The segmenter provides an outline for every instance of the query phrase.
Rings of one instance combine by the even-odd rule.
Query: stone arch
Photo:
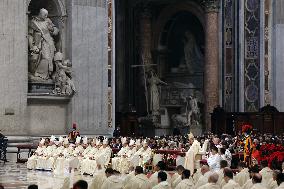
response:
[[[51,0],[51,2],[52,2],[56,5],[57,11],[59,14],[58,16],[67,16],[67,13],[66,8],[64,4],[61,0]],[[27,12],[29,12],[29,7],[31,3],[33,0],[27,0]]]
[[[174,27],[177,22],[179,22],[180,16],[184,14],[192,15],[188,18],[191,18],[188,22],[189,25],[193,24],[192,19],[194,19],[198,26],[202,32],[201,34],[192,31],[194,35],[198,34],[200,40],[198,40],[201,48],[205,46],[205,12],[199,4],[192,2],[187,2],[183,3],[179,3],[174,5],[170,5],[164,8],[159,15],[153,28],[153,39],[152,46],[156,53],[155,60],[158,65],[158,73],[162,78],[167,71],[168,73],[171,66],[169,63],[170,61],[172,63],[178,60],[173,60],[169,58],[170,53],[176,54],[176,52],[172,52],[169,43],[170,43],[172,34],[177,32]],[[174,48],[177,53],[181,53],[181,51],[175,48]],[[181,45],[176,45],[179,47]]]
[[[154,45],[153,43],[154,49],[158,49],[159,48],[161,36],[166,25],[169,20],[175,15],[180,12],[185,12],[183,11],[189,12],[198,18],[204,29],[205,27],[205,16],[204,18],[205,12],[201,6],[193,2],[188,2],[184,3],[179,3],[173,6],[174,5],[170,5],[163,9],[161,13],[159,15],[155,25],[153,29],[154,33],[153,32],[154,38]]]

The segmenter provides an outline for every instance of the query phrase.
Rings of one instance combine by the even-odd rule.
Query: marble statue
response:
[[[164,82],[159,79],[153,71],[150,71],[151,75],[149,79],[150,89],[150,110],[152,111],[152,115],[159,115],[160,105],[160,97],[158,85],[161,84],[167,85],[168,84]]]
[[[183,127],[191,127],[189,128],[196,127],[201,127],[201,114],[200,109],[198,104],[199,102],[202,103],[199,101],[199,97],[197,96],[196,95],[198,91],[194,89],[193,93],[187,95],[184,93],[185,94],[181,94],[181,98],[183,101],[185,105],[185,111],[180,114],[173,114],[171,118],[173,122],[174,126],[174,127],[178,128]]]
[[[34,17],[29,21],[28,30],[28,34],[29,56],[29,80],[32,81],[42,82],[46,82],[51,80],[51,75],[54,70],[53,65],[53,61],[54,55],[56,51],[55,43],[53,37],[59,34],[59,30],[55,26],[49,18],[47,18],[49,12],[45,9],[41,9],[38,16]]]
[[[57,52],[54,57],[55,68],[56,68],[54,73],[52,76],[52,78],[55,83],[55,89],[53,93],[55,94],[62,95],[67,95],[69,96],[75,93],[76,91],[74,84],[72,80],[72,69],[71,71],[72,66],[71,62],[68,60],[63,60],[63,56],[61,52]]]
[[[190,73],[193,73],[196,69],[199,70],[202,68],[203,58],[203,56],[197,44],[194,36],[190,31],[186,31],[184,35],[183,44],[184,42],[184,57],[186,65]]]
[[[189,105],[190,111],[189,109],[188,116],[188,124],[199,124],[200,122],[200,110],[199,110],[197,98],[193,96],[190,96]]]

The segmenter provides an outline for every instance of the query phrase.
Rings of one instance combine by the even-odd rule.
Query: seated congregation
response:
[[[53,171],[54,175],[67,175],[73,172],[84,175],[90,175],[93,177],[91,182],[87,188],[94,189],[141,189],[148,189],[152,188],[157,189],[168,188],[177,189],[202,189],[213,188],[227,189],[235,188],[252,189],[273,189],[283,187],[284,176],[281,165],[283,160],[282,153],[282,147],[283,136],[259,135],[252,135],[251,138],[253,142],[250,149],[255,148],[250,153],[249,161],[245,161],[249,158],[240,152],[246,151],[246,147],[241,143],[239,138],[226,135],[219,137],[211,134],[195,137],[190,133],[188,137],[180,136],[169,136],[149,138],[127,138],[125,137],[108,139],[104,137],[98,137],[93,139],[85,137],[77,137],[73,145],[66,136],[57,138],[53,136],[41,140],[38,147],[33,155],[28,159],[27,166],[28,169],[47,170]],[[176,169],[171,170],[169,160],[174,157]],[[266,147],[275,145],[279,152],[270,149],[270,155]],[[180,155],[159,154],[161,151],[175,153]]]

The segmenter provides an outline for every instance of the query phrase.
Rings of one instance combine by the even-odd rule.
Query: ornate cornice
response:
[[[220,1],[218,0],[201,0],[201,4],[202,4],[205,11],[208,12],[219,12],[220,5]]]

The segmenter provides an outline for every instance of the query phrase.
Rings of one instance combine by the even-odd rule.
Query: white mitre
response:
[[[81,138],[82,137],[77,136],[76,138],[76,142],[74,143],[80,144]]]
[[[122,137],[121,140],[122,144],[125,144],[127,142],[127,138],[126,137]]]
[[[143,142],[143,146],[145,147],[149,145],[148,144],[146,138]]]
[[[135,143],[136,146],[140,146],[141,144],[141,140],[139,139],[137,139]]]
[[[103,141],[103,144],[108,144],[108,139],[105,137]]]
[[[135,143],[136,142],[132,139],[131,138],[129,145],[130,146],[134,145]]]
[[[83,144],[86,144],[84,145],[88,144],[88,138],[85,136],[83,139]]]
[[[50,138],[50,141],[53,142],[57,139],[56,138],[53,134]]]
[[[45,143],[45,139],[43,137],[40,141],[40,144],[44,145],[43,144]]]
[[[64,139],[61,135],[59,138],[59,143],[65,142],[64,141]]]
[[[188,139],[194,139],[194,135],[190,132],[190,134],[188,134]]]
[[[64,145],[68,145],[69,143],[69,141],[67,137],[65,138],[64,139]]]
[[[96,140],[96,144],[97,146],[100,145],[101,141],[97,138]]]

